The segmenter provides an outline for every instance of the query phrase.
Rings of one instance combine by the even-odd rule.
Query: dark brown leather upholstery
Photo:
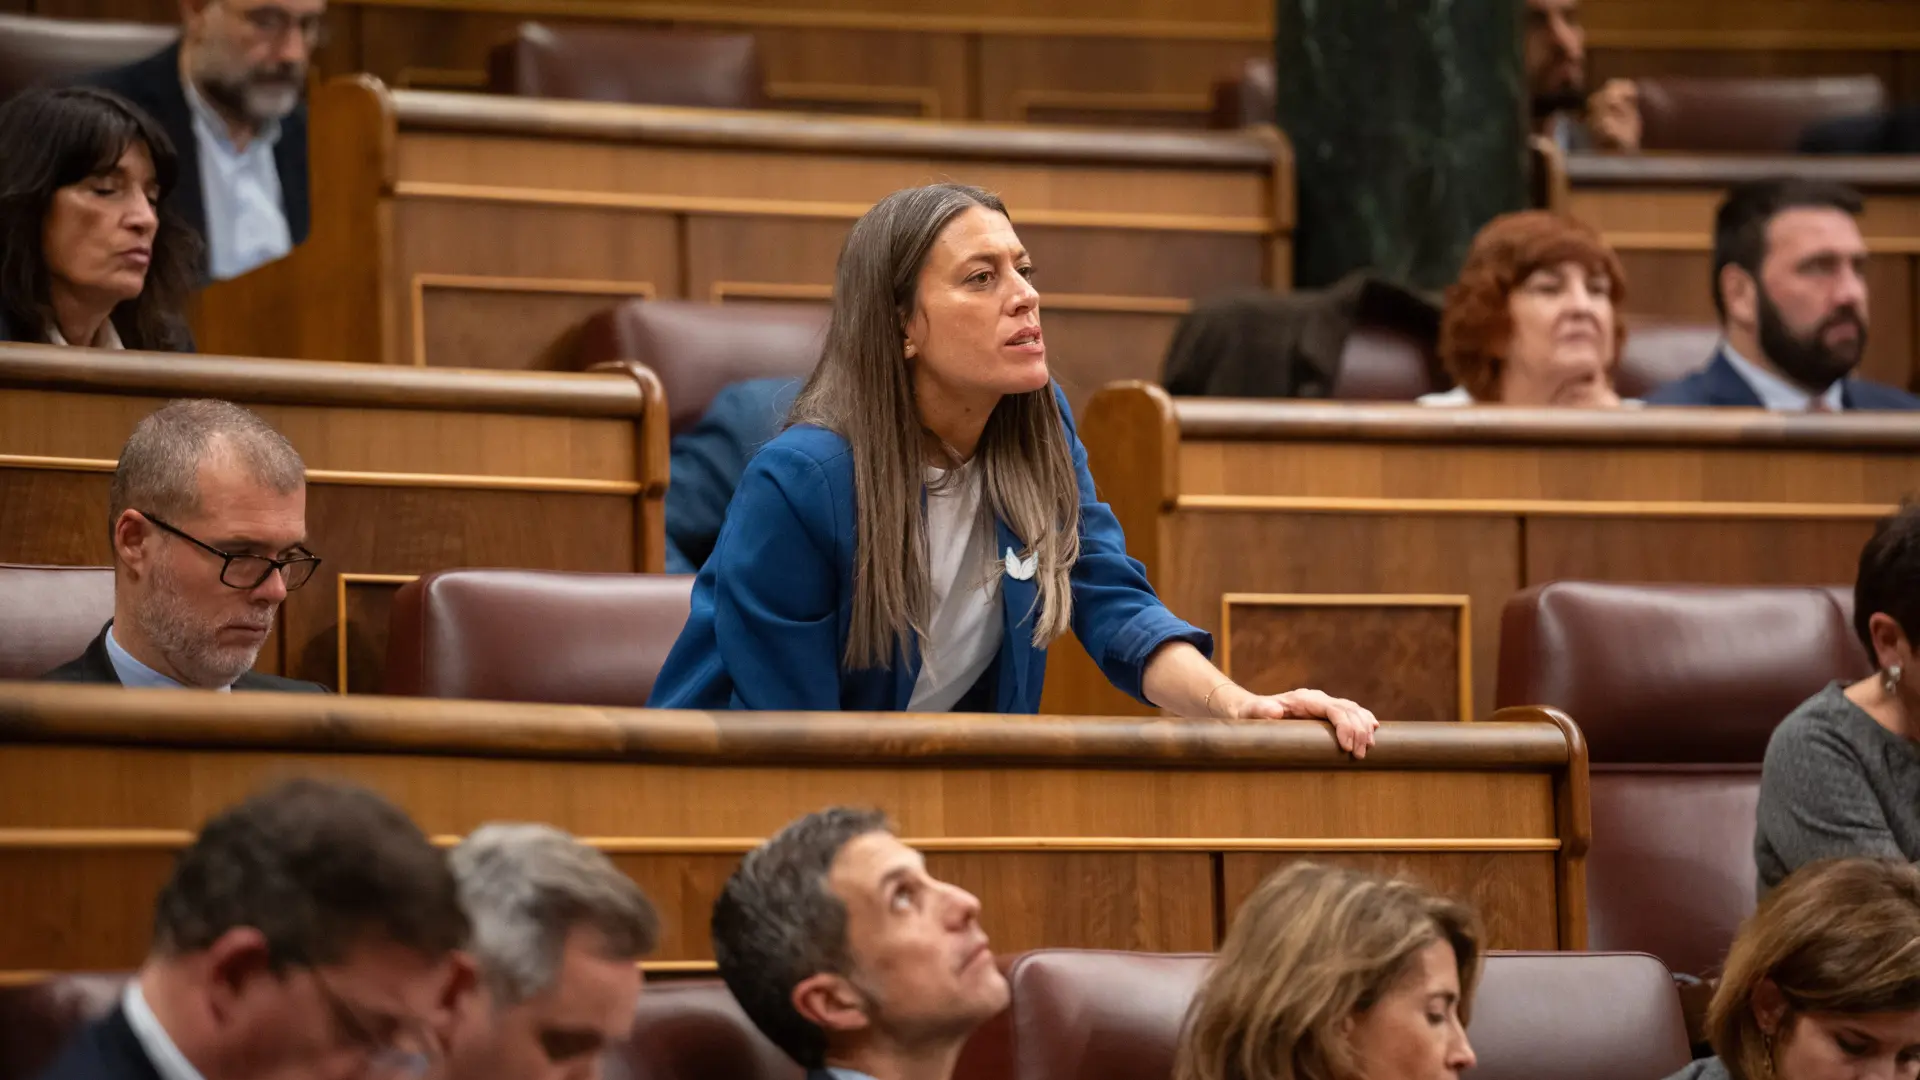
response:
[[[127,64],[158,52],[180,35],[178,25],[50,18],[0,13],[0,102],[33,84],[65,82],[98,71]]]
[[[719,979],[649,982],[639,1000],[629,1043],[616,1051],[627,1069],[623,1080],[800,1080],[805,1074],[790,1058],[760,1034]],[[609,1070],[609,1077],[622,1074]]]
[[[71,974],[34,983],[0,987],[0,1080],[30,1080],[50,1064],[69,1037],[85,1024],[112,1010],[128,976],[121,974]]]
[[[1469,1034],[1480,1062],[1471,1075],[1482,1080],[1538,1080],[1661,1080],[1688,1062],[1687,1040],[1679,999],[1666,969],[1652,957],[1636,954],[1548,953],[1494,953],[1488,959]],[[998,1074],[1018,1080],[1165,1080],[1170,1074],[1183,1016],[1212,958],[1196,954],[1154,954],[1041,949],[1018,958],[1011,968],[1014,1069]]]
[[[1837,77],[1706,77],[1660,76],[1638,78],[1643,149],[1704,152],[1793,154],[1804,131],[1816,122],[1879,112],[1888,104],[1888,90],[1877,75]]]
[[[1439,388],[1436,376],[1438,365],[1434,355],[1435,343],[1388,327],[1360,325],[1355,327],[1344,343],[1331,397],[1342,400],[1383,401],[1409,401]]]
[[[817,365],[824,340],[828,311],[824,305],[761,303],[710,304],[689,302],[633,300],[592,317],[581,330],[577,366],[583,370],[600,363],[631,360],[649,367],[660,377],[668,404],[671,430],[676,434],[697,422],[720,390],[733,382],[772,377],[804,378]]]
[[[1635,320],[1629,322],[1629,332],[1615,376],[1615,388],[1622,398],[1642,398],[1655,389],[1697,371],[1711,361],[1722,334],[1718,324]]]
[[[643,707],[659,670],[688,617],[693,576],[473,569],[435,572],[403,586],[395,598],[391,615],[385,693],[443,698]]]
[[[108,567],[61,567],[0,564],[0,679],[32,679],[80,656],[113,614],[113,570]]]
[[[1220,129],[1235,129],[1254,124],[1273,123],[1276,112],[1276,76],[1274,62],[1269,56],[1245,60],[1235,78],[1217,81],[1212,88],[1213,107],[1210,126]]]
[[[1590,752],[1593,837],[1587,863],[1590,948],[1643,950],[1659,957],[1675,972],[1703,977],[1716,971],[1737,927],[1756,902],[1752,845],[1760,766],[1771,731],[1793,708],[1832,679],[1861,677],[1869,667],[1837,588],[1652,586],[1564,582],[1524,590],[1509,601],[1503,617],[1496,705],[1545,704],[1565,710],[1583,728]]]
[[[604,25],[549,26],[538,23],[522,23],[514,40],[496,47],[489,54],[489,88],[492,92],[527,97],[641,104],[750,109],[764,106],[764,79],[754,38],[748,34],[710,34]]]
[[[1821,587],[1721,587],[1561,582],[1525,589],[1510,599],[1503,614],[1495,707],[1525,704],[1549,705],[1568,712],[1582,728],[1595,763],[1758,763],[1774,726],[1798,704],[1834,678],[1859,678],[1870,672],[1864,653],[1829,591]]]

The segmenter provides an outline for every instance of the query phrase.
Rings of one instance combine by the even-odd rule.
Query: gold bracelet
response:
[[[1220,689],[1233,684],[1233,680],[1229,678],[1222,680],[1211,688],[1203,698],[1203,714],[1209,717],[1213,716],[1211,709],[1211,700],[1215,693]]]

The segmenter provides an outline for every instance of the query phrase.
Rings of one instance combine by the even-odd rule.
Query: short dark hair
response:
[[[448,861],[403,811],[370,790],[339,783],[300,778],[268,789],[210,819],[178,860],[156,903],[154,949],[160,955],[179,955],[204,950],[233,928],[250,927],[264,934],[274,966],[308,967],[339,962],[359,943],[383,940],[435,958],[461,946],[469,932]]]
[[[15,331],[45,341],[49,330],[50,278],[44,245],[44,224],[55,191],[112,169],[132,144],[143,143],[152,157],[163,204],[179,180],[178,154],[166,132],[139,107],[110,91],[89,87],[28,90],[0,105],[0,312]],[[151,259],[140,295],[117,306],[110,318],[127,348],[180,352],[189,347],[184,304],[199,275],[202,244],[197,234],[163,205],[158,212]]]
[[[1716,212],[1711,290],[1716,310],[1722,322],[1726,317],[1726,308],[1720,285],[1722,269],[1730,264],[1741,267],[1758,280],[1767,251],[1767,233],[1771,221],[1783,211],[1799,208],[1835,209],[1856,217],[1864,211],[1864,200],[1858,191],[1848,185],[1832,182],[1785,177],[1739,183],[1730,188]]]
[[[1871,660],[1878,666],[1869,626],[1871,616],[1877,612],[1891,616],[1910,637],[1920,632],[1920,502],[1909,499],[1893,514],[1879,521],[1873,535],[1861,552],[1854,591],[1854,627]]]
[[[806,1069],[822,1068],[826,1049],[826,1033],[798,1013],[790,999],[799,982],[821,972],[844,973],[849,969],[845,905],[831,892],[827,875],[844,845],[863,835],[891,830],[885,816],[876,810],[834,807],[798,819],[747,855],[729,879],[712,912],[711,933],[717,965],[730,991],[763,1034]]]

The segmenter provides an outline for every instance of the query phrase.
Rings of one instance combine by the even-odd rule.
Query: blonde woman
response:
[[[1341,748],[1363,755],[1377,722],[1367,709],[1310,689],[1263,697],[1235,684],[1210,663],[1211,637],[1168,612],[1151,589],[1109,508],[1098,499],[1066,402],[1050,377],[1033,266],[999,199],[974,187],[944,184],[895,192],[854,224],[840,257],[822,360],[793,405],[789,428],[756,455],[741,479],[712,555],[697,578],[689,620],[655,685],[654,707],[1029,713],[1038,711],[1048,646],[1071,629],[1116,687],[1183,716],[1249,718],[1318,717],[1331,721]]]
[[[1476,1063],[1465,1030],[1482,954],[1479,924],[1473,910],[1409,882],[1340,867],[1301,863],[1269,876],[1240,909],[1214,966],[1189,1009],[1177,1053],[1174,1080],[1447,1080]]]
[[[1708,1033],[1717,1057],[1695,1062],[1671,1080],[1911,1080],[1920,1075],[1920,870],[1905,861],[1844,859],[1811,864],[1793,873],[1763,901],[1737,934],[1708,1014]]]

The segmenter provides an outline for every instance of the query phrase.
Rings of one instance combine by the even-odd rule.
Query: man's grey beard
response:
[[[173,574],[163,561],[157,564],[147,590],[131,605],[130,617],[144,637],[166,660],[187,685],[207,690],[231,686],[239,677],[252,669],[261,646],[220,646],[216,636],[223,623],[206,624],[182,601]],[[265,614],[255,611],[269,630],[273,624],[275,605],[262,604]]]
[[[193,78],[202,95],[228,114],[236,114],[258,124],[284,119],[298,107],[304,87],[305,70],[294,65],[282,65],[277,68],[228,70],[225,58],[215,51],[216,47],[208,47],[192,59]],[[265,78],[268,74],[279,75],[278,79]]]

